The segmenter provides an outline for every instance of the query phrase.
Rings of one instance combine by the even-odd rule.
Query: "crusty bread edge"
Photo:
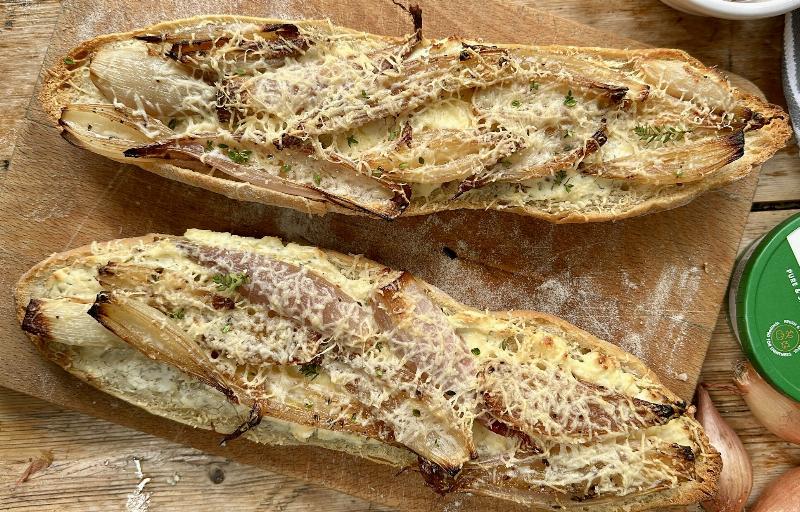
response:
[[[662,386],[666,395],[679,399],[640,359],[609,342],[603,340],[557,317],[544,313],[522,310],[484,312],[502,319],[510,316],[534,323],[546,324],[554,327],[581,341],[585,345],[597,347],[611,356],[619,359],[628,367],[635,369],[642,376]],[[696,471],[697,479],[687,484],[682,484],[673,490],[658,492],[658,507],[673,504],[687,504],[706,499],[715,492],[717,479],[721,470],[720,456],[710,444],[706,436],[702,434],[697,436],[697,441],[701,446],[701,453],[696,455]],[[67,265],[79,258],[89,256],[93,253],[91,244],[60,253],[53,254],[24,273],[14,287],[15,309],[19,325],[23,322],[27,305],[31,299],[34,288],[43,283],[53,268]],[[433,300],[440,305],[456,312],[476,311],[455,300],[441,290],[420,280]],[[138,237],[113,240],[121,252],[140,243],[149,243],[163,238],[175,239],[174,235],[149,234]],[[45,358],[65,367],[69,366],[69,361],[60,360],[58,354],[49,349],[45,339],[30,333],[26,333]],[[174,411],[160,409],[148,403],[147,411],[156,415],[196,427],[207,428],[203,425],[197,425],[191,419],[182,417]],[[355,256],[328,249],[319,248],[325,255],[343,263],[355,262]],[[129,401],[130,397],[110,393],[87,378],[74,372],[69,372],[88,384],[122,400]],[[642,507],[634,505],[629,510],[644,510],[650,507],[647,493],[636,500]],[[357,448],[341,450],[353,456],[363,457],[367,454]],[[617,510],[616,505],[609,504],[609,511]],[[604,504],[593,510],[604,510]],[[693,416],[693,409],[688,412]]]
[[[411,206],[404,212],[404,216],[420,215],[455,209],[491,209],[510,212],[558,223],[575,223],[617,220],[665,210],[684,205],[704,192],[725,186],[747,175],[781,149],[791,135],[787,117],[780,107],[770,104],[756,96],[734,88],[737,99],[750,109],[765,115],[771,122],[758,130],[745,134],[745,155],[708,178],[678,187],[666,195],[654,197],[618,213],[605,212],[581,213],[575,212],[549,213],[532,206],[502,206],[490,201],[459,201],[451,203],[428,203]],[[323,214],[330,212],[349,214],[361,214],[331,203],[323,203],[268,190],[249,184],[206,175],[180,168],[165,162],[148,162],[135,164],[160,176],[221,194],[229,198],[291,208],[308,213]],[[100,36],[82,43],[67,54],[78,61],[104,44],[129,38],[135,35],[168,30],[205,21],[238,21],[260,23],[290,22],[303,26],[328,26],[328,20],[284,20],[238,16],[216,15],[195,17],[164,22],[137,30]],[[40,92],[39,99],[49,117],[56,123],[60,117],[62,106],[67,103],[63,86],[67,83],[69,72],[67,65],[60,60],[46,73]],[[597,56],[613,58],[635,55],[682,61],[718,82],[727,83],[726,77],[716,70],[708,67],[681,50],[663,49],[626,50],[586,47]],[[365,35],[399,42],[399,38],[370,34],[336,25],[338,31]],[[525,45],[496,44],[500,47],[517,48]],[[119,162],[132,163],[129,159],[119,158]]]

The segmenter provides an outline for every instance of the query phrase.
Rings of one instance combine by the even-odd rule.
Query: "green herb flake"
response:
[[[413,416],[418,417],[422,416],[421,415],[421,413],[419,409],[414,408],[412,411]]]
[[[680,170],[681,171],[676,171],[676,177],[680,178],[681,177],[684,175],[684,171]]]
[[[476,356],[480,355],[481,352],[479,348],[477,347],[475,347],[471,349],[471,353]]]
[[[563,138],[568,138],[573,136],[574,134],[571,130],[567,129],[565,130],[564,131]]]
[[[401,163],[398,166],[399,169],[405,169],[409,167],[409,164],[405,162]]]
[[[299,366],[299,372],[306,377],[310,378],[312,380],[319,376],[320,372],[320,365],[313,363],[306,363]]]
[[[567,192],[570,192],[571,190],[574,186],[574,184],[571,184],[565,183],[564,186]]]
[[[62,62],[66,65],[70,66],[75,64],[75,60],[73,58],[69,57],[65,57]]]
[[[577,100],[573,97],[571,88],[568,92],[567,96],[565,96],[563,104],[568,107],[573,107],[577,105]]]
[[[358,143],[358,141],[352,134],[348,136],[347,141],[348,147],[352,147],[353,144],[357,145]]]
[[[563,183],[567,176],[567,172],[564,170],[558,170],[554,175],[554,184],[556,185],[560,185]]]
[[[212,151],[214,149],[214,145],[213,141],[209,140],[208,140],[205,146],[205,151],[208,152]]]
[[[379,378],[383,376],[383,370],[379,368],[377,368],[375,373],[378,378],[379,376]]]
[[[229,149],[227,152],[227,156],[234,162],[238,164],[244,164],[248,162],[250,158],[252,151],[243,149],[239,150],[233,149]]]
[[[233,292],[239,287],[248,282],[249,276],[245,273],[232,273],[230,274],[216,274],[212,279],[217,286],[217,291],[224,291]]]
[[[314,173],[313,176],[313,180],[314,184],[318,186],[321,184],[321,179],[322,181],[321,175],[317,173]]]
[[[532,91],[536,91],[539,89],[540,85],[538,82],[535,81],[531,81],[529,85],[529,90]]]
[[[398,137],[400,133],[400,128],[390,129],[388,136],[388,141],[394,140]]]
[[[418,163],[421,165],[424,165],[425,163],[425,159],[423,157],[419,157],[418,159]]]
[[[361,90],[361,97],[366,100],[367,99],[369,99],[369,96],[365,90]]]
[[[285,163],[281,166],[281,172],[286,173],[288,173],[291,169],[292,168],[291,164]]]
[[[381,351],[383,347],[383,345],[381,341],[378,341],[374,346],[376,350]]]
[[[662,127],[656,126],[637,125],[633,130],[640,140],[646,141],[645,144],[649,144],[655,141],[666,143],[670,141],[679,141],[683,140],[686,134],[692,132],[692,129],[683,129],[667,126]]]
[[[219,143],[218,146],[219,148],[226,149],[230,147],[227,144],[223,143]]]
[[[177,125],[177,119],[173,118],[169,120],[168,124],[168,128],[171,128],[169,129],[174,130]]]
[[[246,70],[242,68],[239,68],[235,70],[235,74],[241,76],[245,75],[247,71]]]
[[[511,103],[512,107],[518,108],[521,106],[521,102],[518,100],[513,100]]]
[[[222,327],[221,331],[224,333],[228,333],[232,328],[232,324],[228,323],[227,323]]]
[[[305,402],[304,404],[307,409],[312,409],[313,407],[313,403],[309,402]]]
[[[501,349],[503,350],[507,350],[508,344],[508,343],[507,339],[503,339],[501,343]]]
[[[170,318],[177,319],[183,319],[185,315],[184,309],[182,308],[181,308],[174,311],[169,314]]]
[[[512,163],[509,159],[505,158],[504,158],[500,160],[499,159],[499,163],[505,167],[508,168],[512,166]]]

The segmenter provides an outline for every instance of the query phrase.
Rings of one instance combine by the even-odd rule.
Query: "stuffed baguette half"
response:
[[[155,235],[96,244],[49,257],[22,277],[15,291],[19,322],[45,356],[95,387],[160,416],[222,434],[227,442],[241,436],[266,444],[312,444],[415,471],[439,493],[469,492],[549,510],[556,506],[571,510],[634,510],[699,501],[714,492],[721,461],[693,416],[694,409],[667,389],[637,358],[555,317],[528,311],[488,312],[472,310],[411,275],[359,257],[283,242],[275,238],[254,239],[191,229],[183,237]]]
[[[320,21],[207,16],[167,22],[130,32],[97,37],[75,48],[46,75],[41,100],[69,142],[118,161],[131,163],[160,175],[238,199],[289,207],[313,213],[338,212],[391,218],[464,208],[503,210],[559,222],[582,222],[618,219],[682,205],[703,192],[740,179],[782,147],[790,134],[784,111],[730,85],[723,76],[679,50],[640,50],[489,44],[454,39],[430,40],[422,38],[420,14],[415,11],[414,33],[402,38],[366,34]]]

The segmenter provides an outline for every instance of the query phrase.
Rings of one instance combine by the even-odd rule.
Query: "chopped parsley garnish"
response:
[[[564,131],[563,139],[564,138],[572,137],[574,134],[571,130],[567,129]]]
[[[348,136],[347,141],[348,147],[352,147],[352,145],[357,144],[358,144],[358,141],[352,134]]]
[[[563,185],[567,192],[570,192],[574,185],[568,182],[573,178],[567,178],[567,172],[564,170],[558,170],[554,175],[554,180],[552,188],[558,185]]]
[[[577,105],[577,100],[573,97],[571,88],[565,98],[563,104],[568,107],[573,107]]]
[[[314,173],[313,176],[313,181],[315,185],[319,186],[321,183],[321,175],[317,173]]]
[[[518,108],[521,106],[521,102],[518,100],[513,100],[511,103],[512,106],[516,108]]]
[[[375,371],[376,376],[380,378],[381,377],[383,376],[383,370],[379,368]]]
[[[381,351],[383,347],[383,345],[381,341],[378,341],[374,346],[376,350]]]
[[[236,68],[235,74],[241,76],[246,74],[246,70],[242,68],[238,68],[237,70]]]
[[[501,349],[503,350],[507,350],[507,339],[503,339],[501,343]]]
[[[242,164],[247,163],[249,159],[252,152],[251,150],[241,149],[242,150],[230,149],[227,152],[227,156],[234,162],[238,164]]]
[[[291,169],[292,168],[291,164],[286,163],[281,166],[281,172],[286,173],[288,173]]]
[[[304,404],[307,409],[312,409],[313,407],[313,403],[309,402],[305,402]]]
[[[226,323],[222,328],[222,332],[225,333],[229,332],[232,328],[232,324],[228,323]]]
[[[471,349],[471,352],[472,354],[477,356],[480,355],[481,352],[479,348],[477,347],[475,347]]]
[[[409,164],[405,162],[398,164],[398,168],[403,169],[404,169],[408,168]]]
[[[177,319],[183,319],[185,315],[184,309],[181,308],[174,311],[169,314],[170,318]]]
[[[168,124],[168,128],[174,130],[177,125],[177,119],[173,118],[169,120]]]
[[[73,65],[75,64],[75,60],[70,57],[65,57],[63,60],[64,64],[67,65]]]
[[[424,165],[425,163],[425,161],[423,157],[419,157],[418,159],[418,163],[421,165]]]
[[[219,148],[226,149],[230,147],[228,145],[224,143],[221,143],[217,145]]]
[[[418,417],[422,416],[421,415],[421,413],[419,409],[414,408],[412,411],[413,416]]]
[[[378,167],[372,171],[372,176],[377,177],[381,177],[384,172],[384,170],[381,166]]]
[[[216,274],[212,279],[217,286],[217,291],[227,291],[232,292],[242,285],[248,282],[249,276],[245,273],[232,273],[230,274]]]
[[[313,363],[306,363],[299,366],[299,372],[306,377],[308,377],[312,380],[318,376],[320,372],[320,365]]]
[[[398,137],[400,133],[400,129],[399,128],[395,128],[391,130],[390,130],[388,135],[388,139],[389,141],[394,140]]]
[[[538,82],[534,81],[532,81],[531,83],[530,81],[529,87],[530,91],[534,91],[538,90],[540,85]]]
[[[206,143],[205,147],[205,151],[211,151],[214,149],[214,145],[213,141],[210,140]]]
[[[653,126],[637,125],[633,130],[640,140],[644,140],[648,144],[655,141],[666,143],[670,141],[678,141],[684,139],[685,134],[690,133],[694,130],[690,129],[680,129],[673,127],[665,127]]]
[[[364,99],[369,99],[369,96],[365,90],[362,90],[361,93],[361,97]]]

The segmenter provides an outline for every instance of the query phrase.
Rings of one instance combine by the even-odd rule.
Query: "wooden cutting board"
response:
[[[192,226],[254,236],[275,235],[291,240],[365,255],[393,267],[410,270],[470,306],[494,309],[535,309],[555,314],[638,355],[684,398],[691,398],[716,319],[756,184],[757,174],[676,210],[615,223],[557,226],[528,218],[495,212],[451,212],[390,222],[336,215],[318,217],[256,204],[240,203],[202,190],[190,188],[75,148],[63,141],[34,98],[8,171],[0,174],[0,269],[0,285],[8,294],[23,271],[52,253],[99,240],[157,232],[178,234]],[[43,361],[17,326],[10,297],[0,305],[0,385],[230,458],[327,485],[370,500],[409,510],[449,509],[458,502],[463,510],[487,510],[482,498],[439,497],[421,486],[418,476],[321,449],[299,447],[271,448],[240,440],[220,449],[217,436],[154,417],[78,382],[56,366]],[[410,29],[409,18],[389,1],[164,1],[145,5],[139,0],[88,1],[67,1],[44,64],[46,68],[78,42],[102,33],[122,31],[172,18],[205,13],[231,13],[288,18],[328,17],[335,23],[377,33],[399,35]],[[642,45],[561,19],[514,2],[498,0],[431,2],[422,2],[425,36],[467,36],[493,42],[633,47]]]

